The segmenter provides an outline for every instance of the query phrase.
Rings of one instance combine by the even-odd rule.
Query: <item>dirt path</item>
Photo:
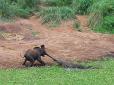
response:
[[[72,22],[68,21],[69,22],[64,22],[61,26],[56,28],[57,29],[50,29],[47,27],[41,24],[40,19],[36,19],[35,17],[31,17],[30,19],[21,19],[16,22],[16,24],[25,25],[30,25],[32,28],[32,30],[39,33],[38,35],[38,39],[20,40],[17,41],[13,40],[8,41],[4,40],[0,40],[0,68],[15,67],[23,67],[22,64],[22,63],[24,60],[22,57],[24,53],[26,50],[35,46],[40,46],[41,44],[45,44],[48,52],[51,55],[58,59],[69,60],[69,61],[84,60],[96,59],[100,57],[101,56],[106,55],[108,52],[113,51],[114,51],[114,42],[113,35],[102,34],[98,33],[87,32],[78,32],[72,29]],[[44,58],[43,58],[46,63],[53,63],[53,62],[50,58],[46,57]],[[21,31],[24,32],[26,35],[26,32],[25,31]]]

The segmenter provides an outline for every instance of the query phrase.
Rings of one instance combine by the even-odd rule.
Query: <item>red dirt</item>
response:
[[[100,58],[100,57],[105,55],[111,51],[114,51],[114,38],[113,40],[114,35],[103,34],[90,32],[88,31],[87,33],[86,31],[82,32],[78,32],[74,30],[73,30],[72,26],[73,22],[72,21],[64,22],[63,23],[61,26],[54,29],[51,29],[41,24],[40,19],[36,19],[36,17],[32,17],[29,19],[20,19],[15,22],[15,24],[17,24],[21,26],[31,26],[33,31],[38,32],[38,34],[37,38],[33,39],[29,38],[28,40],[24,39],[20,40],[0,40],[0,68],[7,68],[14,67],[18,68],[19,67],[23,67],[22,64],[24,60],[24,58],[22,57],[24,53],[27,49],[32,48],[35,46],[40,46],[41,44],[45,44],[48,52],[51,55],[57,59],[73,61],[79,60],[83,61],[84,60],[91,60]],[[27,36],[31,31],[26,31],[26,27],[25,28],[25,29],[21,29],[21,34],[24,34]],[[53,63],[53,62],[50,58],[46,57],[42,59],[47,63]],[[83,23],[84,23],[88,22],[86,20],[85,17],[81,18],[78,17],[83,24],[83,27],[87,25]],[[85,21],[84,22],[83,21],[84,19]],[[18,30],[18,27],[17,28]]]

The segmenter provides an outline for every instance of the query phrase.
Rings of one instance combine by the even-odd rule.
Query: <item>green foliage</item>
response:
[[[31,15],[31,12],[29,8],[24,9],[20,8],[17,10],[17,11],[16,15],[20,17],[27,18]]]
[[[114,16],[105,16],[102,22],[102,23],[103,24],[93,30],[97,31],[96,32],[109,33],[114,34]]]
[[[20,7],[25,8],[32,8],[37,7],[37,6],[39,2],[39,0],[16,0],[16,2]]]
[[[27,18],[32,15],[36,12],[38,12],[38,15],[42,18],[42,22],[45,23],[50,23],[54,25],[61,23],[62,20],[72,19],[76,17],[74,16],[77,14],[85,15],[89,15],[90,16],[89,21],[89,26],[90,26],[92,30],[98,31],[104,33],[114,33],[114,0],[0,0],[0,18],[4,17],[7,18],[11,18],[20,17]],[[76,23],[75,26],[77,26]]]
[[[61,7],[62,6],[66,6],[71,5],[72,1],[73,0],[41,0],[41,3],[48,6],[57,6]]]
[[[72,19],[70,18],[75,18],[75,15],[78,14],[87,14],[87,10],[93,1],[94,0],[41,0],[41,4],[43,4],[42,10],[41,8],[40,11],[39,15],[44,19],[42,19],[44,24],[45,23],[49,23],[48,22],[50,23],[51,21],[52,24],[59,23],[63,20]]]
[[[42,22],[45,23],[50,23],[52,27],[53,26],[57,26],[56,25],[61,23],[62,20],[73,19],[75,17],[75,13],[71,6],[72,0],[41,0],[41,3],[43,6],[40,10],[38,14],[38,15],[42,17]]]
[[[37,8],[37,5],[39,0],[0,0],[0,17],[3,17],[10,18],[18,16],[18,17],[22,17],[26,18],[31,15],[33,11]]]
[[[89,8],[92,4],[93,0],[73,0],[72,3],[72,5],[74,9],[77,14],[87,14],[88,7]]]
[[[12,15],[9,14],[14,10],[12,8],[11,10],[12,6],[11,4],[10,6],[6,0],[0,0],[0,16],[6,17],[10,17],[14,15],[10,14]]]
[[[113,28],[114,30],[114,16],[105,16],[103,22],[104,29],[105,28],[109,28],[110,32]]]
[[[99,1],[95,3],[89,8],[90,16],[90,23],[89,21],[90,26],[92,29],[100,32],[107,33],[107,32],[110,33],[114,33],[114,29],[113,31],[114,27],[114,0],[103,0]]]
[[[52,24],[56,23],[60,23],[62,21],[60,20],[65,20],[74,18],[75,16],[75,14],[73,10],[69,7],[49,7],[45,8],[42,8],[40,12],[39,11],[39,16],[43,17],[42,18],[43,23],[52,23]]]

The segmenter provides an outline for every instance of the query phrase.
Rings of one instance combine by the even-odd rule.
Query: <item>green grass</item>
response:
[[[96,2],[91,6],[90,6],[88,10],[90,17],[89,21],[89,25],[94,31],[104,33],[112,33],[113,35],[114,31],[113,28],[114,30],[114,0],[102,0],[98,1],[96,0],[98,2]]]
[[[57,66],[49,67],[43,67],[39,68],[35,67],[33,68],[17,69],[9,69],[5,70],[1,69],[0,72],[0,85],[113,85],[114,81],[114,59],[106,59],[102,61],[100,61],[86,62],[86,65],[90,65],[100,67],[100,69],[85,70],[81,70],[77,69],[71,71],[67,71],[62,68],[56,67]]]
[[[38,14],[38,16],[42,17],[42,22],[45,23],[49,23],[53,25],[54,24],[55,25],[56,24],[60,24],[62,20],[74,19],[73,18],[75,17],[75,13],[72,9],[72,8],[65,6],[63,7],[50,7],[42,8]]]

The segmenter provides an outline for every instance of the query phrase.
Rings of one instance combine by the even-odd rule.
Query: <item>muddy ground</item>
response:
[[[26,50],[35,46],[39,46],[43,44],[46,45],[46,50],[47,48],[48,53],[57,59],[59,59],[67,61],[77,61],[94,60],[103,57],[103,56],[108,54],[110,51],[114,51],[114,35],[104,34],[91,32],[87,24],[87,17],[85,16],[79,16],[77,17],[81,24],[81,28],[84,30],[81,32],[76,31],[73,27],[73,21],[67,21],[62,23],[59,27],[51,28],[45,25],[43,25],[41,24],[41,20],[36,18],[35,16],[34,16],[29,19],[19,19],[16,21],[12,23],[0,23],[0,30],[1,34],[0,41],[0,68],[23,67],[22,64],[24,60],[23,56]],[[46,56],[42,59],[48,64],[52,64],[54,63],[51,59]]]

